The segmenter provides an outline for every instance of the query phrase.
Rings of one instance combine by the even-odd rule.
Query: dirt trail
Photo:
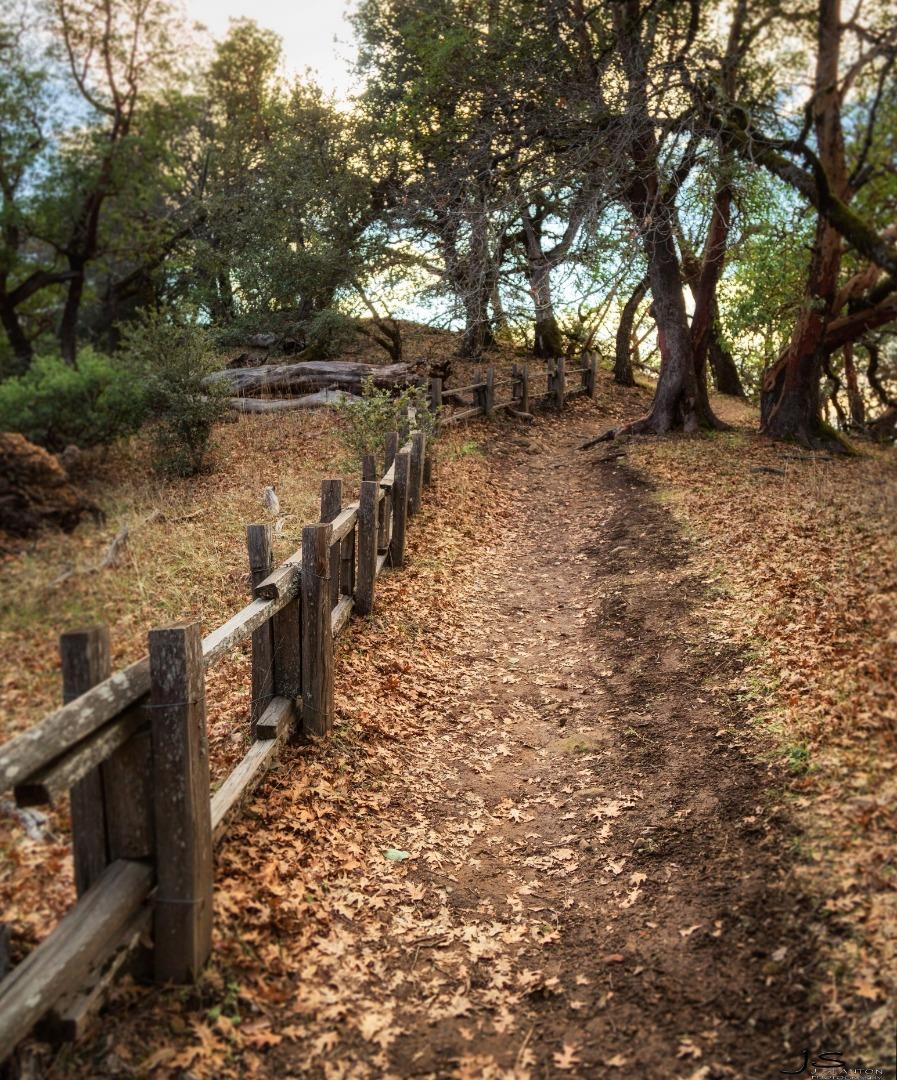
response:
[[[539,421],[534,431],[493,438],[484,465],[483,504],[503,507],[486,531],[493,541],[478,548],[460,527],[453,565],[427,563],[424,547],[412,552],[412,575],[431,577],[446,606],[413,628],[402,624],[398,595],[384,599],[381,621],[357,633],[337,681],[369,670],[377,649],[394,636],[402,641],[372,675],[385,713],[378,748],[362,753],[347,740],[331,748],[331,778],[288,765],[274,794],[256,804],[250,855],[237,838],[226,850],[218,888],[227,894],[229,874],[254,873],[258,890],[251,900],[224,899],[224,934],[241,939],[242,962],[223,949],[219,985],[242,985],[242,1031],[233,1037],[209,995],[197,1004],[203,1024],[177,1022],[175,997],[163,1005],[182,1056],[158,1059],[168,1075],[187,1065],[186,1075],[465,1077],[769,1077],[800,1065],[805,1044],[820,1050],[809,994],[807,910],[787,886],[788,823],[771,798],[779,779],[757,759],[737,704],[720,686],[740,659],[703,632],[700,605],[708,587],[690,569],[688,544],[639,478],[604,448],[584,455],[575,449],[602,421],[584,408],[561,421]],[[300,911],[292,857],[308,864],[316,834],[326,850],[348,849]],[[415,717],[390,733],[390,695],[396,696]],[[249,986],[239,964],[264,960],[269,972]],[[387,587],[399,593],[416,585],[396,574]],[[336,787],[341,817],[326,829]],[[203,1060],[229,1046],[230,1052],[204,1072]],[[111,1040],[127,1035],[127,1016]]]

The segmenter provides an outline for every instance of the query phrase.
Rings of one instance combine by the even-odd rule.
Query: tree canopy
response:
[[[80,342],[114,352],[124,326],[142,309],[169,310],[208,327],[223,342],[272,328],[306,351],[338,348],[339,328],[367,315],[393,357],[401,353],[400,333],[388,317],[411,293],[433,321],[461,329],[460,353],[476,358],[503,336],[547,358],[587,346],[597,347],[621,383],[632,383],[634,369],[658,379],[654,405],[633,433],[717,427],[707,387],[758,399],[763,432],[814,446],[837,446],[835,428],[892,436],[897,409],[897,161],[895,157],[897,9],[891,0],[859,5],[833,0],[586,1],[582,0],[362,0],[353,13],[360,92],[347,104],[331,101],[309,77],[286,78],[277,36],[244,18],[214,43],[164,0],[40,0],[24,9],[7,3],[0,14],[0,320],[0,370],[8,375],[27,370],[36,354],[54,352],[76,366]]]

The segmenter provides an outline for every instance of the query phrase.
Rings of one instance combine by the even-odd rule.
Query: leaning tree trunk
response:
[[[844,368],[849,410],[852,424],[858,429],[862,430],[866,425],[865,406],[858,380],[858,375],[855,363],[852,344],[848,344],[843,347]]]
[[[540,358],[549,359],[564,355],[563,340],[555,315],[551,290],[550,267],[543,265],[538,265],[530,268],[528,276],[531,294],[533,298],[535,317],[534,354]]]
[[[33,347],[23,329],[15,306],[3,295],[0,299],[0,319],[7,337],[14,358],[15,370],[20,373],[27,371],[33,359]]]
[[[610,5],[616,37],[628,85],[629,99],[628,120],[630,128],[628,151],[632,161],[633,175],[626,194],[629,209],[642,232],[661,354],[661,367],[654,399],[648,416],[620,429],[629,433],[661,433],[680,428],[687,432],[703,427],[723,428],[710,409],[704,374],[696,365],[685,305],[678,254],[675,246],[672,204],[666,200],[675,198],[675,193],[664,196],[658,168],[658,150],[654,119],[648,104],[647,68],[641,34],[645,24],[639,0],[620,0]]]
[[[637,199],[632,204],[636,220],[645,222],[644,239],[649,269],[648,275],[661,355],[661,368],[653,402],[649,415],[621,429],[629,433],[662,433],[677,429],[692,433],[702,427],[719,429],[725,427],[715,416],[710,408],[704,371],[697,369],[685,304],[669,209],[660,198],[652,201],[650,213],[647,200]]]
[[[720,331],[717,304],[714,300],[714,317],[710,333],[708,356],[716,390],[720,393],[731,396],[743,398],[747,397],[741,381],[740,375],[731,352],[724,345]]]
[[[821,417],[819,384],[826,354],[825,331],[833,310],[841,259],[841,238],[825,217],[819,214],[802,310],[799,315],[789,345],[764,379],[761,396],[761,432],[775,439],[794,440],[808,447],[838,449],[841,445],[825,427]],[[812,107],[819,157],[830,191],[845,202],[849,195],[840,108],[841,104],[838,80],[841,26],[840,0],[820,0],[817,62]]]
[[[85,283],[84,263],[70,259],[70,265],[74,274],[69,282],[59,328],[59,341],[62,358],[67,365],[77,367],[77,345],[78,321]]]
[[[633,328],[638,307],[647,294],[649,282],[647,276],[638,283],[624,306],[616,333],[615,352],[615,360],[613,372],[615,382],[623,386],[632,387],[636,385],[632,365],[632,340]]]

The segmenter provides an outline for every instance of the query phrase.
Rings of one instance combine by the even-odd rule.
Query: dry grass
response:
[[[45,532],[27,551],[5,560],[0,608],[3,719],[0,737],[6,738],[34,722],[59,699],[57,637],[61,631],[95,623],[110,625],[116,666],[144,653],[146,628],[179,619],[200,619],[205,629],[217,625],[248,601],[245,524],[270,519],[261,502],[264,485],[275,484],[287,522],[275,545],[280,555],[297,547],[302,524],[318,519],[319,482],[323,475],[342,475],[344,456],[328,415],[317,412],[245,417],[217,429],[214,471],[197,478],[163,484],[147,469],[145,447],[139,439],[92,463],[84,484],[108,515],[104,525],[83,524],[72,536]],[[91,571],[123,525],[130,529],[130,539],[118,566],[100,572]],[[76,573],[57,584],[59,577],[73,567]],[[351,491],[355,476],[345,477]]]

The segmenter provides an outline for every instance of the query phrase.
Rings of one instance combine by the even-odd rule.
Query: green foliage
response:
[[[791,772],[796,775],[804,775],[809,771],[811,766],[810,751],[806,744],[793,744],[786,747],[786,755],[788,766]]]
[[[327,308],[314,317],[308,325],[307,334],[308,347],[321,359],[337,356],[354,340],[357,334],[355,321],[332,308]]]
[[[27,373],[0,383],[0,430],[20,432],[31,440],[57,452],[70,443],[83,448],[107,444],[138,429],[146,416],[148,403],[145,386],[113,359],[86,348],[79,353],[77,367],[70,366],[57,356],[36,357]]]
[[[340,419],[340,436],[347,449],[358,459],[369,453],[379,454],[389,433],[397,430],[403,438],[410,427],[409,411],[414,410],[414,427],[427,435],[428,441],[437,438],[437,416],[430,408],[425,388],[421,386],[408,387],[397,395],[386,389],[378,389],[371,378],[363,382],[360,400],[340,402],[335,408]]]
[[[161,474],[172,476],[192,476],[202,471],[206,464],[214,424],[223,417],[227,409],[227,386],[205,383],[205,378],[219,367],[210,347],[210,336],[206,329],[164,314],[143,312],[138,320],[124,328],[123,341],[125,356],[138,379],[145,384],[149,407],[155,420],[153,465]]]
[[[314,318],[332,305],[337,291],[347,287],[356,274],[364,273],[372,239],[365,234],[372,219],[371,170],[365,167],[365,144],[357,137],[355,118],[339,112],[316,85],[305,79],[289,85],[277,75],[281,57],[280,39],[246,19],[233,22],[229,35],[219,43],[204,79],[209,118],[204,136],[210,145],[204,199],[205,221],[196,234],[191,265],[184,272],[183,286],[217,326],[250,321],[265,331],[283,312],[306,329]]]

